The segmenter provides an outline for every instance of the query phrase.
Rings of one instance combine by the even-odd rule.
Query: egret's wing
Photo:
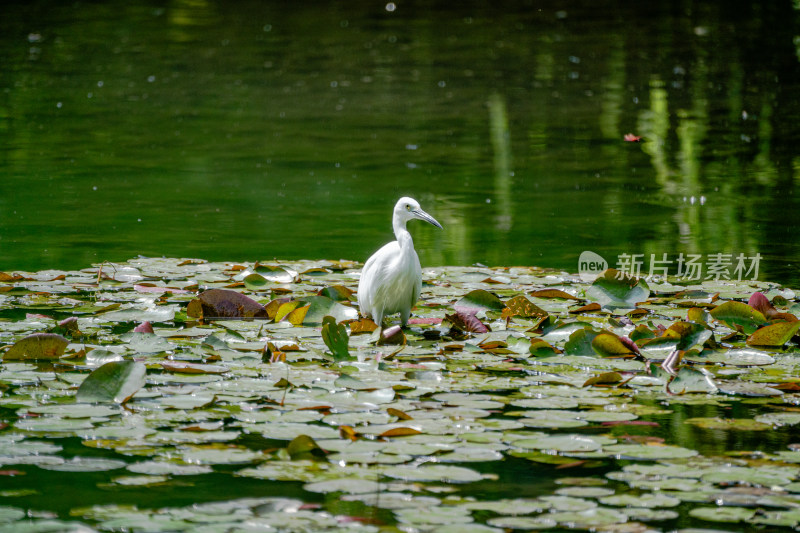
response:
[[[359,283],[357,294],[360,312],[364,315],[369,315],[374,317],[374,313],[376,306],[380,306],[381,301],[385,300],[385,287],[381,280],[385,279],[392,260],[394,249],[398,247],[396,240],[383,246],[368,259],[362,271]]]

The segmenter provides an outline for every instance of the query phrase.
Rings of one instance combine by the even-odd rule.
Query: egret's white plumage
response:
[[[421,209],[417,201],[408,197],[402,197],[394,207],[392,223],[396,240],[388,243],[382,247],[368,259],[362,271],[357,293],[361,315],[371,316],[374,322],[381,328],[384,316],[400,312],[403,327],[408,323],[411,309],[420,295],[422,282],[422,273],[419,259],[413,245],[413,240],[406,228],[407,221],[414,219],[420,219],[440,228],[443,228],[433,217]]]

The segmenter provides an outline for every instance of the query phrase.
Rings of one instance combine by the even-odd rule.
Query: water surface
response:
[[[0,181],[0,269],[80,268],[94,262],[160,255],[248,261],[278,258],[344,258],[362,260],[391,236],[390,211],[399,195],[414,195],[445,227],[444,232],[417,222],[412,229],[423,264],[537,265],[576,271],[580,252],[593,249],[613,265],[622,254],[643,254],[645,272],[651,256],[666,258],[674,274],[680,254],[696,254],[707,264],[710,254],[760,256],[759,279],[797,284],[800,246],[797,236],[800,101],[797,6],[787,0],[755,5],[745,2],[518,2],[499,8],[491,2],[255,2],[226,3],[198,0],[141,3],[13,2],[0,9]],[[640,142],[625,142],[628,133],[643,137]]]

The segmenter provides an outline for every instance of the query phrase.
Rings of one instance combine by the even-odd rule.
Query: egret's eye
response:
[[[411,211],[412,209],[412,208],[410,204],[406,204],[406,206],[405,206],[407,211]]]

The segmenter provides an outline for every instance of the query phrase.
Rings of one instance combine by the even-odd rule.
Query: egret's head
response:
[[[441,225],[437,220],[422,209],[417,201],[409,197],[402,197],[397,203],[394,209],[394,215],[395,219],[405,224],[408,220],[417,219],[425,221],[441,229]]]

